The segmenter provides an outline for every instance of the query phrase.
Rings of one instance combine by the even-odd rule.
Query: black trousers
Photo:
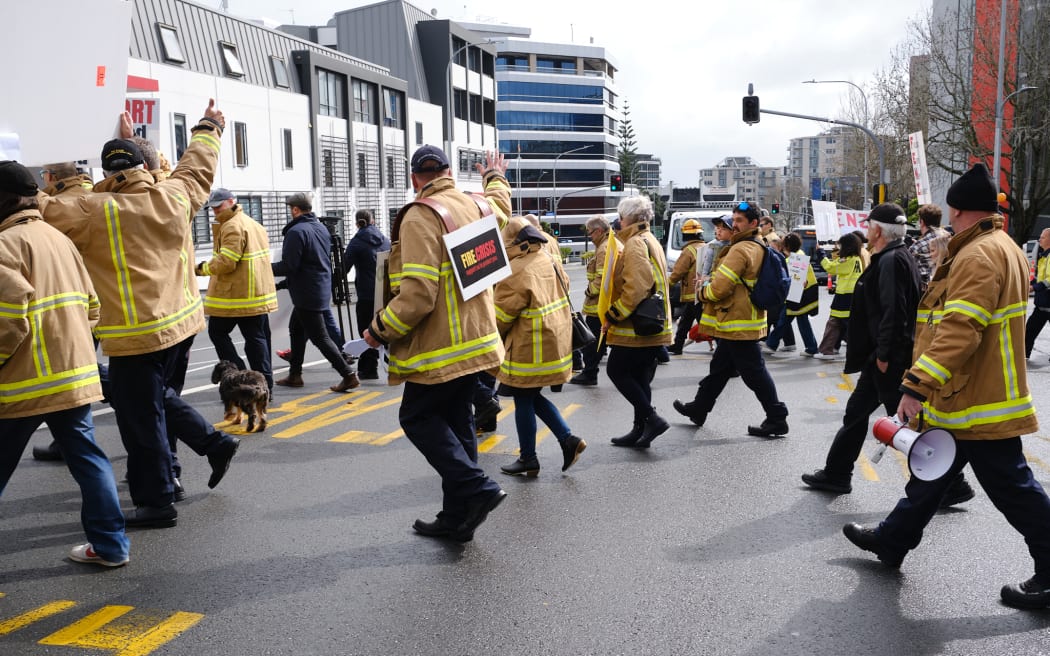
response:
[[[358,298],[355,308],[359,336],[363,337],[364,331],[368,329],[374,316],[374,299],[370,299]],[[378,372],[378,367],[379,353],[377,349],[367,349],[360,357],[358,361],[358,370],[362,373],[373,373]]]
[[[842,425],[836,434],[826,458],[825,471],[829,477],[838,481],[847,481],[851,478],[854,464],[860,453],[867,438],[870,415],[881,405],[888,415],[895,414],[902,396],[899,388],[906,366],[890,363],[885,374],[881,373],[873,360],[862,369],[857,383],[847,402]]]
[[[635,347],[612,345],[610,349],[610,353],[607,366],[607,372],[615,387],[633,407],[633,424],[638,425],[644,423],[653,412],[651,385],[657,366],[657,353],[663,346]]]
[[[702,306],[696,304],[691,301],[687,301],[682,304],[681,314],[678,320],[677,328],[672,346],[673,349],[678,350],[683,348],[690,329],[695,322],[699,312]]]
[[[444,383],[427,385],[406,381],[399,413],[399,422],[406,436],[441,477],[443,494],[442,510],[438,514],[440,519],[457,526],[465,517],[467,502],[478,495],[487,495],[500,489],[477,464],[477,443],[471,403],[476,384],[476,376],[471,374]]]
[[[914,477],[905,486],[906,497],[902,498],[887,518],[878,527],[878,537],[887,549],[902,555],[920,544],[924,529],[936,514],[942,498],[966,465],[970,465],[977,480],[995,506],[1007,520],[1024,538],[1034,562],[1035,574],[1050,581],[1050,499],[1033,475],[1024,456],[1020,436],[1006,439],[986,440],[956,440],[957,455],[949,471],[938,480],[926,482]]]
[[[1032,313],[1028,318],[1025,325],[1025,348],[1026,358],[1031,356],[1034,345],[1036,339],[1047,322],[1050,322],[1050,312],[1035,307]]]
[[[173,502],[173,478],[176,474],[169,440],[180,439],[202,457],[233,438],[217,430],[177,394],[171,382],[176,378],[190,339],[157,352],[130,356],[111,356],[109,362],[111,385],[110,403],[114,409],[122,441],[128,454],[128,480],[131,497],[135,506],[162,507]]]
[[[240,357],[230,336],[235,327],[239,328],[244,340],[244,351],[251,369],[262,373],[266,380],[269,388],[273,387],[272,369],[270,352],[271,346],[271,332],[267,313],[253,316],[227,317],[213,316],[208,317],[208,334],[215,348],[218,359],[235,363],[241,370],[245,369],[245,363]]]
[[[785,404],[779,401],[775,385],[765,366],[758,340],[731,340],[719,337],[716,341],[717,346],[711,360],[709,374],[699,382],[694,402],[696,409],[707,414],[713,409],[718,398],[730,378],[737,372],[748,388],[752,390],[762,406],[768,419],[782,419],[788,416],[788,410]]]
[[[291,345],[289,376],[296,376],[301,375],[302,367],[307,339],[317,347],[335,370],[345,377],[353,373],[353,369],[346,363],[340,351],[341,346],[333,342],[326,327],[325,311],[313,311],[293,308],[289,321],[289,328]]]
[[[587,377],[597,378],[599,367],[601,360],[606,354],[608,347],[601,335],[602,322],[598,317],[584,314],[586,323],[594,335],[599,337],[599,341],[590,347],[585,348],[580,350],[582,358],[582,374]]]

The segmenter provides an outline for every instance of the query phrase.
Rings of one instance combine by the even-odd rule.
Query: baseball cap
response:
[[[216,188],[211,193],[207,202],[208,207],[214,208],[220,205],[224,202],[236,198],[228,189],[222,188]]]
[[[114,139],[107,142],[103,147],[101,157],[103,169],[107,171],[119,171],[134,167],[144,163],[144,157],[139,146],[129,140],[121,139]]]
[[[721,225],[725,227],[731,228],[731,222],[727,216],[720,216],[711,219],[712,225]]]
[[[417,149],[413,155],[411,161],[411,171],[415,173],[439,171],[450,167],[448,159],[444,152],[438,147],[430,145],[425,145]]]

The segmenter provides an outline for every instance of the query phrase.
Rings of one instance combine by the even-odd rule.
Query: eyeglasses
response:
[[[42,179],[43,178],[45,174],[49,174],[51,170],[45,169],[40,169],[39,171],[39,175]]]

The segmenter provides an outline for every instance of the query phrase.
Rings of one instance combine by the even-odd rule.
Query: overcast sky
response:
[[[713,166],[728,156],[750,156],[763,166],[785,166],[789,139],[818,133],[828,124],[763,114],[760,124],[748,127],[741,121],[741,98],[752,81],[763,108],[824,117],[840,117],[850,86],[843,84],[800,84],[809,79],[848,80],[865,87],[877,71],[886,66],[892,49],[905,37],[908,22],[928,10],[930,0],[882,0],[878,2],[852,2],[821,0],[694,0],[690,2],[655,0],[628,3],[615,0],[542,0],[492,1],[419,0],[413,4],[427,12],[436,8],[438,18],[504,23],[531,28],[534,40],[600,45],[620,64],[615,78],[620,97],[629,102],[639,152],[649,152],[663,159],[663,184],[673,180],[676,186],[696,186],[700,168]],[[291,23],[304,25],[324,25],[337,11],[373,3],[360,0],[316,0],[300,3],[289,0],[228,0],[230,13]]]

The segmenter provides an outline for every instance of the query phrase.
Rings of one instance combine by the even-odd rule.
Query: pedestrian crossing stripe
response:
[[[108,605],[39,640],[38,644],[48,646],[73,647],[111,652],[114,656],[147,656],[191,628],[204,618],[203,614],[181,611],[174,612],[144,609],[123,605]],[[57,615],[77,606],[77,602],[69,600],[60,600],[47,603],[8,619],[0,620],[0,637],[16,632],[44,619]],[[0,593],[0,598],[6,597],[5,593]]]

